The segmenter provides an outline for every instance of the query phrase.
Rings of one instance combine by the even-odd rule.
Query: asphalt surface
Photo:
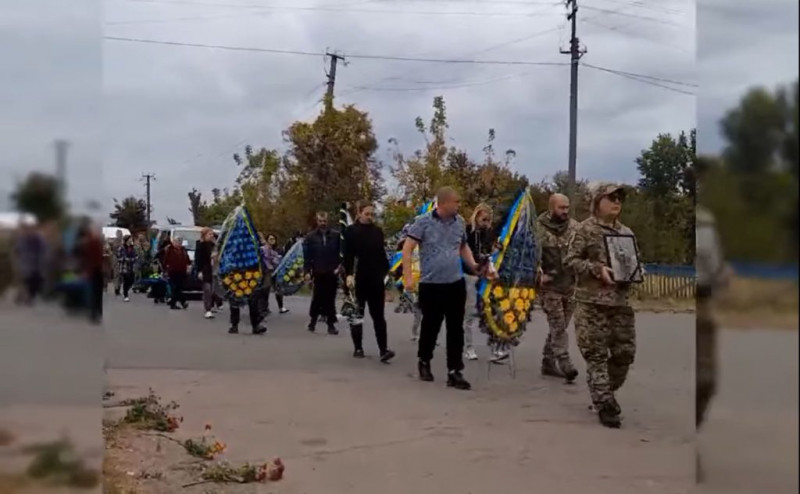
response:
[[[266,336],[250,336],[245,322],[239,335],[227,335],[227,311],[214,320],[204,320],[198,301],[186,311],[170,311],[140,296],[129,303],[109,299],[102,329],[65,317],[57,309],[41,308],[32,312],[3,307],[0,316],[0,420],[16,409],[16,421],[37,416],[28,410],[86,409],[84,432],[96,420],[104,378],[101,370],[105,363],[113,386],[115,374],[135,387],[138,374],[158,386],[159,375],[174,388],[178,371],[200,372],[219,387],[225,376],[255,373],[318,387],[320,382],[333,382],[338,395],[360,401],[359,388],[369,389],[370,399],[357,404],[362,409],[373,406],[383,414],[382,421],[400,418],[403,406],[415,408],[416,421],[469,404],[475,412],[460,419],[467,429],[492,436],[492,427],[511,444],[536,449],[541,446],[570,468],[549,472],[565,490],[605,486],[595,492],[687,492],[694,474],[695,437],[693,423],[694,315],[637,313],[638,352],[630,377],[619,396],[626,420],[622,431],[604,431],[586,409],[589,402],[583,379],[583,364],[573,344],[572,356],[582,375],[573,387],[539,376],[538,369],[546,325],[538,311],[523,344],[516,350],[517,376],[513,380],[502,366],[487,366],[486,361],[468,362],[465,375],[473,384],[472,392],[463,393],[444,388],[444,347],[438,348],[434,364],[437,384],[420,383],[414,379],[415,344],[410,341],[410,315],[396,315],[387,307],[391,347],[399,354],[391,365],[380,365],[368,322],[365,328],[365,348],[371,357],[363,361],[352,360],[349,336],[343,323],[341,335],[310,334],[305,328],[308,299],[288,297],[289,314],[269,316]],[[699,441],[708,477],[706,492],[797,492],[798,337],[796,332],[762,330],[721,332],[721,387]],[[521,428],[493,425],[476,412],[499,413],[507,407],[509,418],[524,423]],[[291,399],[302,400],[303,408],[326,406],[282,386],[284,408],[292,410]],[[605,457],[604,470],[586,478],[570,479],[569,470],[592,470],[591,462]],[[512,469],[505,478],[510,487],[520,472]],[[382,392],[394,408],[379,405]],[[626,483],[610,484],[614,477],[627,478]],[[477,351],[484,359],[488,350],[480,344]],[[317,392],[321,399],[336,399],[325,393]],[[495,478],[493,486],[504,487],[503,481]],[[369,415],[359,415],[359,421],[370,421]],[[442,455],[454,452],[441,446]],[[459,476],[455,465],[448,472]],[[442,410],[429,406],[432,399]],[[539,471],[544,480],[549,471]]]

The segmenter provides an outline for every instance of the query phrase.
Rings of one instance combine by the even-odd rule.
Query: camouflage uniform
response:
[[[696,261],[697,283],[696,312],[696,426],[701,427],[709,402],[716,390],[716,371],[717,367],[716,348],[716,322],[713,316],[711,304],[714,290],[724,285],[726,281],[726,266],[723,261],[717,235],[714,219],[710,212],[698,206],[696,210]]]
[[[539,288],[538,300],[548,320],[549,330],[543,351],[542,374],[547,375],[565,377],[571,382],[578,375],[572,363],[568,351],[568,336],[567,329],[575,307],[574,297],[575,275],[564,267],[563,261],[566,256],[569,241],[579,223],[573,219],[561,223],[553,222],[548,211],[539,216],[537,223],[538,236],[541,246],[541,266],[543,274],[549,276],[551,280]]]
[[[629,285],[620,283],[608,286],[601,279],[602,267],[608,267],[608,255],[604,238],[606,234],[632,234],[631,230],[617,221],[612,227],[604,225],[594,215],[579,224],[569,244],[565,265],[577,275],[575,295],[576,304],[575,321],[576,337],[579,349],[587,365],[587,381],[593,404],[604,424],[618,426],[621,411],[614,394],[625,382],[629,368],[634,360],[636,348],[634,312],[629,301]],[[621,188],[611,184],[601,184],[593,190],[592,205],[599,198],[612,193]]]

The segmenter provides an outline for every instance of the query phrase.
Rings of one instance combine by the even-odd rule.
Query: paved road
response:
[[[313,335],[304,330],[307,299],[295,297],[287,299],[291,314],[270,316],[268,334],[262,337],[226,335],[226,316],[212,321],[203,320],[197,303],[187,311],[170,311],[139,298],[128,304],[109,300],[104,331],[68,322],[56,313],[42,310],[35,318],[4,310],[2,316],[3,343],[0,349],[0,406],[23,403],[91,406],[99,402],[100,386],[97,371],[106,355],[111,380],[139,388],[145,380],[162,380],[175,390],[178,382],[207,383],[228,390],[233,382],[260,382],[294,416],[301,418],[307,410],[329,406],[341,427],[364,426],[365,434],[380,435],[368,410],[373,409],[387,422],[407,424],[387,436],[373,439],[391,443],[413,428],[409,424],[448,416],[472,433],[468,439],[453,436],[448,444],[427,445],[438,453],[459,455],[458,444],[482,438],[488,445],[507,444],[515,453],[517,468],[508,468],[504,477],[489,476],[497,487],[516,485],[511,477],[534,475],[528,480],[562,487],[551,492],[573,492],[599,485],[597,492],[686,492],[692,476],[694,443],[693,422],[693,316],[689,314],[637,314],[639,346],[635,367],[619,398],[627,416],[623,431],[606,431],[595,425],[595,420],[586,410],[588,399],[583,381],[571,387],[540,377],[537,372],[545,324],[537,312],[532,330],[517,352],[518,375],[514,381],[497,366],[489,379],[485,362],[469,362],[466,374],[475,387],[470,394],[444,389],[443,348],[438,351],[434,369],[440,382],[428,385],[414,381],[415,347],[409,340],[409,316],[389,314],[390,342],[399,355],[391,366],[351,359],[349,338],[344,330],[340,336]],[[723,384],[700,444],[706,458],[711,492],[792,492],[797,490],[797,333],[764,331],[724,332],[721,341]],[[306,424],[327,432],[328,446],[354,447],[331,431],[323,416]],[[366,351],[375,356],[374,340],[367,335]],[[459,476],[458,465],[447,465],[442,471]],[[343,423],[355,406],[354,424]],[[345,403],[330,405],[340,395]],[[470,412],[457,416],[466,404]],[[298,389],[315,390],[299,396]],[[347,437],[359,442],[354,431]],[[413,448],[406,455],[420,455]],[[329,403],[316,403],[314,396]]]

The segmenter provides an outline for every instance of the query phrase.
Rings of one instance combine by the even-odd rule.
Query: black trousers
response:
[[[447,366],[449,371],[463,371],[464,330],[463,326],[466,300],[466,285],[463,279],[454,283],[446,284],[438,284],[420,283],[419,288],[419,304],[422,315],[418,349],[418,357],[420,361],[428,362],[432,360],[438,336],[443,322],[446,326],[446,340]]]
[[[134,283],[135,276],[133,272],[121,274],[122,278],[122,284],[123,296],[127,298],[129,294],[130,290]]]
[[[103,296],[105,289],[105,276],[101,269],[89,275],[89,305],[88,310],[90,320],[94,323],[100,323],[102,319],[103,307]]]
[[[174,306],[178,303],[186,303],[186,297],[184,292],[184,288],[186,279],[186,273],[178,271],[179,272],[170,272],[168,276],[171,289],[171,298],[170,305]]]
[[[310,317],[314,322],[321,316],[327,319],[328,324],[331,325],[336,322],[336,312],[335,301],[338,282],[337,276],[333,273],[319,273],[313,275],[313,290],[310,308]]]
[[[383,277],[370,279],[360,279],[356,280],[355,291],[357,305],[360,314],[364,314],[365,308],[368,308],[369,313],[373,323],[377,344],[380,352],[383,353],[388,349],[387,336],[387,326],[384,313],[385,307],[385,286],[383,282]],[[362,349],[363,329],[363,324],[351,325],[351,336],[355,349]]]
[[[274,294],[275,299],[279,310],[284,307],[284,300],[283,296],[276,290]],[[270,286],[265,289],[265,309],[269,312],[269,296],[272,291],[272,287]]]
[[[250,297],[247,302],[250,322],[251,326],[254,330],[258,328],[262,318],[259,308],[259,300],[255,297]],[[230,306],[230,323],[232,327],[238,327],[240,320],[240,315],[241,309],[239,304],[231,301]]]

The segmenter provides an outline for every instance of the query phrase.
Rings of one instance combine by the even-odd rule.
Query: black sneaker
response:
[[[184,310],[188,309],[189,305],[188,303],[184,301],[185,302],[181,302],[181,306]]]
[[[353,357],[358,359],[362,359],[366,357],[365,356],[363,349],[356,349],[355,351],[354,349]]]
[[[619,415],[614,408],[613,404],[610,403],[602,405],[598,411],[598,417],[601,424],[606,427],[610,428],[617,429],[621,427],[621,421]]]
[[[256,335],[262,335],[266,333],[268,329],[262,326],[260,326],[258,327],[253,329],[253,334]]]
[[[434,377],[431,371],[430,364],[429,362],[420,361],[418,364],[419,379],[426,382],[434,382]]]
[[[279,314],[285,314],[289,312],[289,309],[283,307],[279,309]]]
[[[460,371],[452,371],[448,373],[447,386],[455,388],[461,390],[471,390],[471,385],[463,376]]]
[[[239,333],[238,328],[237,326],[231,326],[228,331],[229,334],[237,334]]]
[[[316,329],[316,323],[317,322],[313,321],[308,324],[307,329],[309,332],[314,333]]]
[[[339,333],[338,329],[334,326],[333,325],[329,325],[327,331],[329,335],[338,335]]]
[[[391,350],[388,349],[381,353],[380,357],[380,361],[383,363],[387,363],[392,359],[394,358],[396,354]]]

